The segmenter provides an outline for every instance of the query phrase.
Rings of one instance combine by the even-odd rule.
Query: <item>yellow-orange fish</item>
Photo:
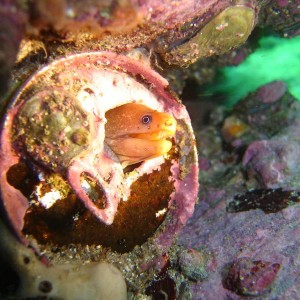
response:
[[[169,114],[156,111],[142,104],[128,103],[107,111],[105,115],[107,122],[105,126],[105,141],[118,157],[123,166],[123,167],[152,158],[160,156],[168,152],[172,148],[172,143],[169,139],[173,137],[175,133],[177,123],[175,119]]]

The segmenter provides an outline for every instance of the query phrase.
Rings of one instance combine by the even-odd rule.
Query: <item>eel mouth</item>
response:
[[[144,133],[130,134],[126,136],[128,137],[140,139],[156,141],[163,140],[168,140],[173,138],[175,134],[176,130],[176,126],[174,129],[175,130],[160,130],[152,132],[146,133],[148,132]],[[126,138],[124,135],[123,138]]]

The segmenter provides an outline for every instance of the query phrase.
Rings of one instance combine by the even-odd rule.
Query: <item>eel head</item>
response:
[[[106,142],[118,157],[123,167],[166,154],[171,149],[172,145],[171,138],[175,135],[177,122],[176,122],[175,118],[168,114],[154,110],[144,105],[135,103],[128,103],[110,110],[106,112],[105,117],[107,121],[105,128],[105,140]]]

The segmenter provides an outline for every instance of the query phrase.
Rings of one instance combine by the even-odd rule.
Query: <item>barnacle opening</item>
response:
[[[98,183],[96,179],[90,174],[86,173],[82,173],[84,174],[81,174],[81,185],[84,190],[89,197],[93,202],[99,209],[105,209],[107,205],[107,201],[104,193],[101,187]]]
[[[2,141],[9,141],[0,149],[7,166],[13,159],[18,162],[26,161],[28,169],[23,177],[25,183],[30,178],[37,179],[23,192],[24,187],[17,179],[19,163],[9,169],[2,168],[7,174],[8,179],[1,182],[11,192],[10,185],[26,197],[16,197],[13,208],[22,203],[21,213],[16,216],[11,210],[7,212],[20,236],[36,240],[38,245],[44,245],[50,252],[52,246],[67,247],[72,244],[83,246],[88,245],[99,245],[121,253],[131,251],[135,246],[144,244],[148,238],[153,237],[164,220],[171,205],[180,215],[189,216],[191,209],[186,213],[179,209],[185,200],[185,195],[180,196],[177,210],[174,190],[184,181],[184,171],[189,172],[196,162],[194,145],[190,145],[186,140],[193,140],[193,133],[188,130],[176,130],[176,137],[172,138],[173,146],[167,154],[141,164],[142,160],[130,166],[135,168],[125,174],[116,158],[103,143],[105,127],[105,112],[115,107],[131,102],[143,104],[156,111],[173,113],[177,121],[190,122],[187,113],[169,91],[167,82],[146,68],[113,53],[91,53],[76,55],[57,61],[43,69],[32,78],[15,98],[12,106],[13,110],[8,112],[7,129],[2,132]],[[76,114],[71,119],[73,132],[64,131],[66,123],[57,122],[56,131],[50,132],[51,139],[47,140],[48,134],[40,135],[40,129],[46,120],[52,124],[53,119],[45,115],[46,111],[53,113],[53,117],[66,117],[62,110]],[[57,138],[62,132],[67,134],[73,148],[69,156],[59,156],[55,153],[67,145],[57,145]],[[103,221],[96,215],[93,204],[99,205],[99,211],[113,207],[113,223]],[[29,121],[36,110],[43,112],[45,118],[38,123],[38,127]],[[53,90],[68,91],[72,96],[65,94],[54,94]],[[9,158],[4,155],[5,145],[11,151]],[[20,116],[24,119],[22,125],[15,116]],[[55,145],[53,154],[46,151]],[[50,165],[55,159],[58,167]],[[3,203],[8,204],[9,200],[6,196]],[[48,161],[43,160],[44,155],[48,155]],[[73,104],[74,99],[74,110],[68,108]],[[190,185],[197,191],[194,182]],[[114,203],[109,197],[113,194]],[[24,104],[23,109],[20,113],[20,107]],[[196,178],[198,173],[191,173]],[[170,224],[168,217],[165,224]],[[29,123],[30,131],[26,132]],[[191,163],[187,160],[191,157]]]

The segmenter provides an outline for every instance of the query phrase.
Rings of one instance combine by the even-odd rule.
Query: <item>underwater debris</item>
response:
[[[295,204],[300,202],[300,191],[286,191],[280,188],[278,189],[259,189],[251,191],[247,191],[245,194],[235,196],[233,201],[228,204],[227,211],[231,213],[236,212],[247,211],[253,209],[259,209],[263,210],[267,214],[272,213],[276,213],[287,207]]]

